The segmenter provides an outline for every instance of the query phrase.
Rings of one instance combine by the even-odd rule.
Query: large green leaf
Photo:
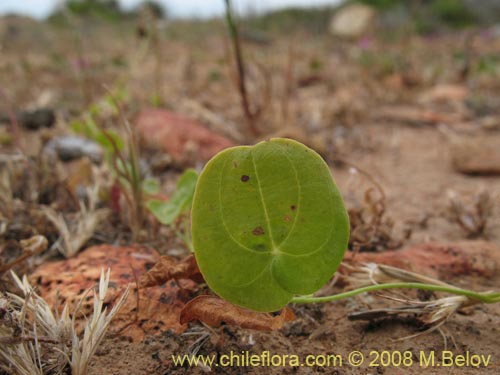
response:
[[[235,304],[258,311],[275,311],[286,305],[295,294],[313,294],[326,283],[339,266],[347,245],[349,232],[348,217],[341,197],[332,179],[328,166],[316,152],[295,141],[287,139],[273,139],[253,146],[241,146],[224,150],[209,161],[198,179],[192,209],[192,230],[194,250],[199,267],[210,288],[223,298]]]

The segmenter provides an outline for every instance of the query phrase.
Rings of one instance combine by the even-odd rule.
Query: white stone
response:
[[[352,4],[339,9],[334,15],[330,23],[330,33],[336,36],[348,38],[355,38],[364,34],[370,27],[373,24],[376,12],[372,7],[360,4]]]

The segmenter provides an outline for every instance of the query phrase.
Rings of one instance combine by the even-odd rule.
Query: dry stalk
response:
[[[260,110],[252,110],[251,107],[247,87],[245,66],[244,64],[241,46],[241,40],[237,26],[233,18],[233,12],[230,0],[225,0],[226,10],[226,20],[231,41],[233,45],[233,49],[237,72],[237,85],[240,97],[241,104],[247,124],[248,129],[254,137],[258,136],[260,132],[257,126],[257,122]]]
[[[87,320],[84,330],[83,339],[76,334],[75,328],[72,332],[71,368],[73,375],[83,375],[87,373],[88,366],[98,347],[105,335],[111,321],[124,303],[130,290],[127,288],[110,312],[106,316],[106,308],[104,308],[104,301],[106,296],[110,278],[110,270],[108,269],[107,273],[101,272],[100,280],[98,290],[98,294],[94,294],[94,314]],[[73,313],[72,326],[75,327],[75,318],[77,314]],[[79,307],[84,300],[81,299]]]
[[[83,201],[79,200],[80,211],[74,215],[71,221],[67,221],[63,215],[48,207],[43,208],[44,213],[51,222],[55,225],[58,230],[61,238],[56,242],[55,246],[61,254],[67,258],[74,257],[85,244],[92,236],[96,228],[109,214],[109,210],[104,208],[97,208],[98,196],[100,185],[96,184],[91,188],[87,188],[88,203],[86,205]]]
[[[104,86],[118,112],[122,126],[126,134],[127,148],[127,153],[122,152],[118,146],[114,138],[103,128],[101,128],[103,134],[109,141],[113,149],[111,160],[111,166],[122,189],[121,189],[130,209],[128,220],[134,240],[136,239],[144,221],[144,199],[142,187],[143,179],[141,173],[139,163],[139,147],[137,134],[130,124],[120,103],[109,88]]]
[[[10,155],[6,154],[1,154],[0,157],[0,219],[4,220],[10,219],[14,216],[15,206],[13,175],[15,174],[16,163],[25,163],[27,160],[25,156],[21,154]]]
[[[426,330],[407,337],[396,339],[398,341],[416,337],[436,330],[440,330],[442,325],[446,323],[455,313],[467,307],[480,303],[482,302],[469,296],[459,295],[449,296],[427,301],[422,301],[401,297],[382,295],[382,297],[404,304],[403,306],[395,307],[390,307],[352,313],[348,316],[350,320],[372,320],[380,318],[385,318],[404,315],[414,315],[427,328]],[[348,282],[357,288],[370,285],[377,285],[402,282],[417,283],[442,286],[454,289],[455,287],[439,280],[391,266],[370,263],[360,266],[343,265],[350,273],[344,277]]]
[[[405,228],[399,236],[394,236],[394,222],[392,218],[387,215],[386,204],[386,196],[383,188],[371,174],[343,158],[337,157],[333,161],[339,165],[349,167],[352,174],[359,174],[369,182],[372,186],[365,191],[363,203],[350,208],[348,210],[351,232],[349,242],[349,248],[356,252],[361,251],[375,251],[388,248],[393,249],[401,247],[404,242],[411,236],[411,232],[410,228]]]
[[[483,235],[487,227],[488,219],[492,216],[493,208],[493,200],[491,196],[487,191],[483,190],[478,193],[474,198],[474,201],[469,205],[465,204],[460,196],[454,191],[448,191],[449,204],[448,207],[448,215],[450,220],[458,224],[469,238],[477,237]]]

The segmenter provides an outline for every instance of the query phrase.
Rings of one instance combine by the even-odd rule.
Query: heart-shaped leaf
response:
[[[346,249],[349,232],[348,217],[341,197],[332,179],[328,166],[316,152],[295,141],[287,139],[273,139],[253,146],[240,146],[224,150],[209,161],[200,176],[196,188],[192,211],[192,233],[196,259],[203,275],[210,288],[223,298],[237,305],[263,312],[275,311],[286,305],[295,294],[312,294],[324,285],[338,268]]]

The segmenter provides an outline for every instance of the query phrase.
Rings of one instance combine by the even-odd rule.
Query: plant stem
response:
[[[225,0],[226,18],[230,38],[233,44],[234,53],[236,62],[238,82],[237,82],[241,103],[247,123],[247,125],[252,135],[257,136],[259,131],[256,125],[256,117],[250,108],[246,83],[245,71],[238,30],[233,18],[232,12],[231,1],[229,0]]]
[[[323,297],[305,296],[298,296],[293,298],[290,302],[300,304],[313,303],[330,302],[352,297],[361,293],[400,288],[405,289],[418,289],[430,291],[444,292],[456,295],[462,295],[475,300],[485,303],[491,303],[500,302],[500,293],[491,293],[493,292],[480,293],[468,290],[452,287],[437,285],[417,283],[400,282],[402,283],[391,283],[372,285],[364,287],[342,293]]]

